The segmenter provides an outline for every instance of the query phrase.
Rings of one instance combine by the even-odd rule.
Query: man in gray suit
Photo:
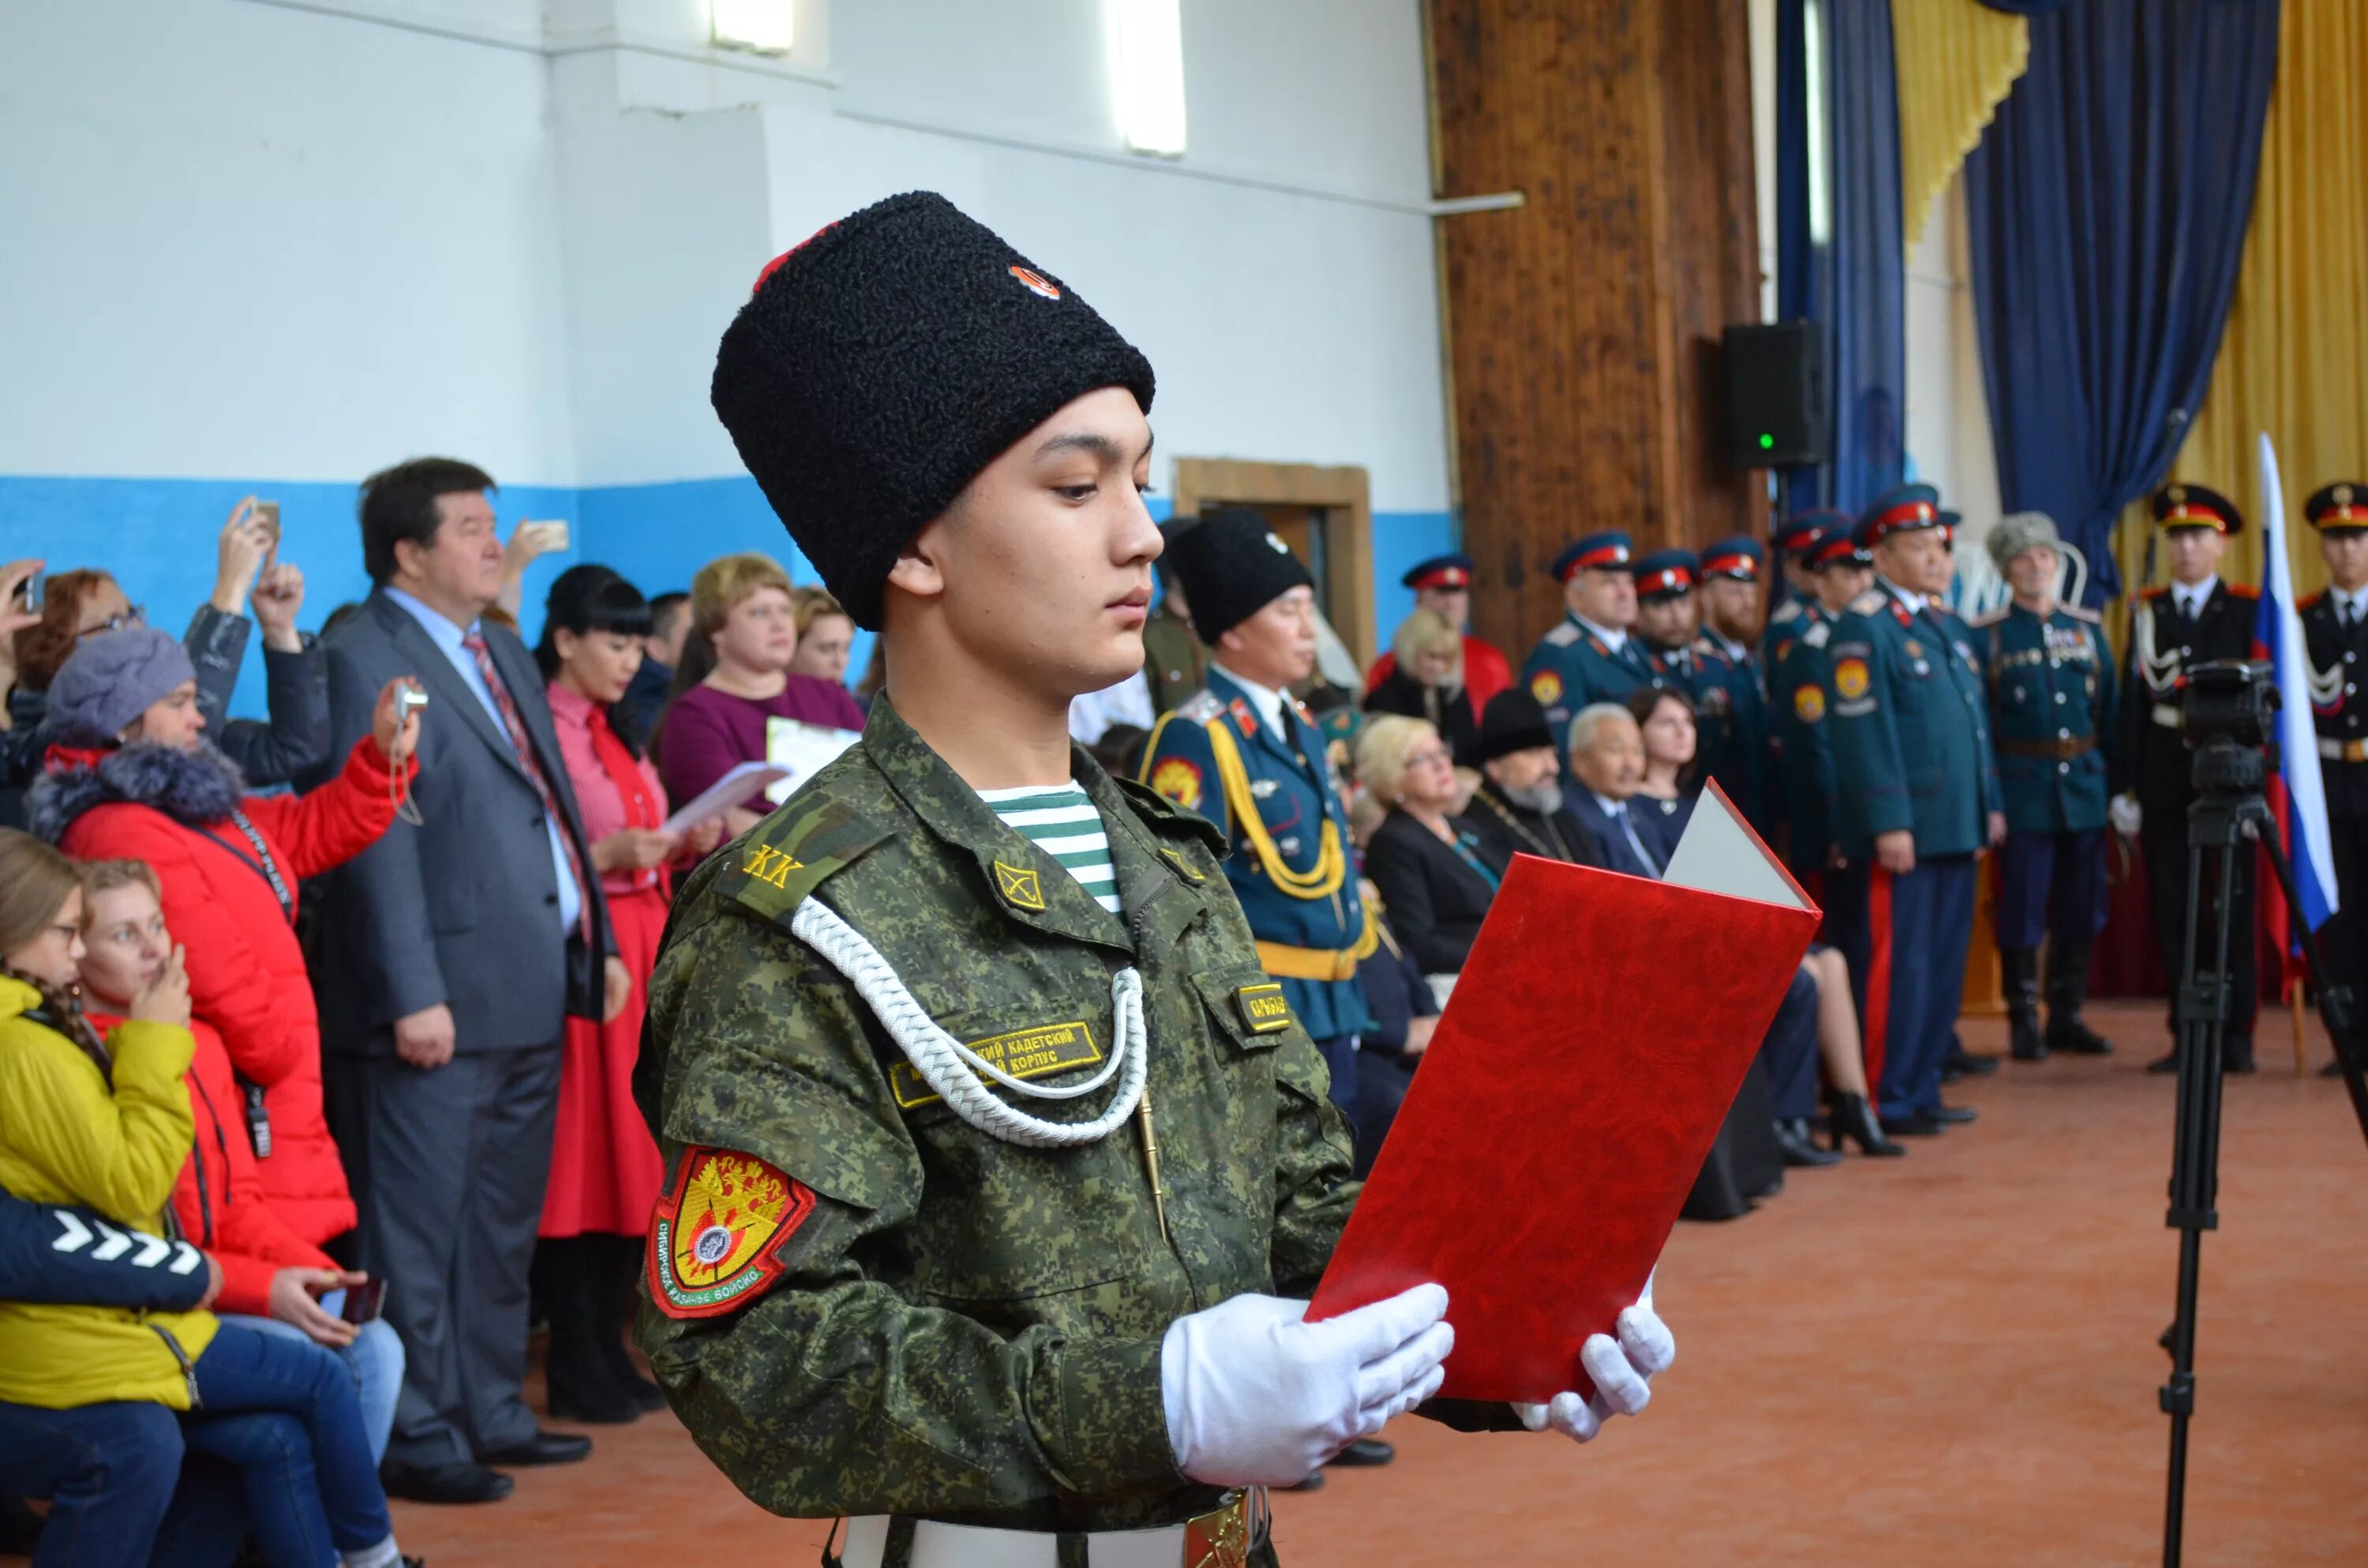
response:
[[[331,875],[315,973],[340,1141],[360,1210],[361,1265],[388,1282],[385,1308],[409,1358],[384,1471],[390,1494],[429,1502],[490,1501],[508,1494],[512,1482],[491,1466],[568,1462],[590,1452],[588,1439],[543,1432],[519,1397],[527,1355],[529,1271],[548,1173],[564,1016],[612,1017],[628,996],[631,978],[609,949],[599,888],[535,662],[513,632],[479,619],[499,592],[503,554],[484,472],[450,459],[416,459],[366,480],[359,506],[366,564],[376,586],[362,610],[325,638],[336,756],[369,725],[374,694],[393,675],[412,676],[431,696],[419,745],[426,784],[381,840]]]

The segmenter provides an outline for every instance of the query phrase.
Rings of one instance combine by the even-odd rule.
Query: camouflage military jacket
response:
[[[1179,1476],[1167,1435],[1159,1367],[1162,1335],[1174,1319],[1244,1291],[1309,1294],[1354,1203],[1349,1131],[1325,1096],[1322,1061],[1266,977],[1205,821],[1072,755],[1075,775],[1104,815],[1124,917],[1110,915],[956,776],[882,697],[856,746],[692,877],[677,901],[654,975],[635,1092],[659,1134],[669,1171],[648,1256],[639,1335],[677,1411],[706,1453],[760,1506],[788,1516],[902,1514],[1015,1528],[1088,1530],[1175,1524],[1212,1507],[1219,1494]],[[974,1130],[931,1093],[848,981],[786,927],[804,897],[816,897],[872,943],[940,1028],[1018,1076],[1055,1085],[1088,1076],[1114,1048],[1111,975],[1131,962],[1141,974],[1168,1240],[1156,1216],[1137,1119],[1076,1149],[1019,1147]],[[1028,1102],[1046,1119],[1088,1121],[1110,1102],[1099,1090],[1078,1100]]]

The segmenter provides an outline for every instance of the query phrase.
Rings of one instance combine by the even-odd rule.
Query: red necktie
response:
[[[575,840],[565,830],[565,820],[534,753],[516,703],[491,659],[488,645],[479,632],[472,631],[464,635],[463,646],[472,653],[497,709],[515,756],[539,796],[551,823],[559,829],[557,836],[579,892],[579,932],[590,940],[591,896]]]

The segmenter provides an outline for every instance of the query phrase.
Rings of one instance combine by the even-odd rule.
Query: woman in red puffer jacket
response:
[[[304,1241],[319,1244],[353,1228],[356,1212],[324,1111],[316,1007],[294,926],[298,882],[348,860],[384,834],[413,776],[416,715],[396,733],[393,681],[380,696],[373,735],[357,744],[337,778],[306,796],[245,796],[236,768],[203,739],[192,667],[177,642],[153,628],[123,628],[84,642],[51,681],[49,719],[53,743],[27,802],[34,831],[81,860],[144,860],[160,879],[165,919],[185,945],[193,1011],[218,1029],[238,1074],[265,1198]]]

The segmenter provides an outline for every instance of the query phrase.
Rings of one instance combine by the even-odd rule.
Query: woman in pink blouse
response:
[[[546,1369],[551,1412],[557,1417],[621,1423],[665,1403],[633,1362],[621,1337],[644,1233],[664,1175],[659,1153],[632,1098],[631,1085],[650,974],[667,911],[667,866],[702,856],[721,838],[721,818],[679,835],[663,832],[668,803],[655,769],[615,735],[607,715],[639,667],[652,617],[641,592],[604,566],[580,565],[562,574],[551,588],[537,658],[545,674],[558,739],[602,885],[617,951],[635,981],[629,1004],[607,1025],[571,1017],[565,1032],[552,1162],[534,1267],[535,1293],[552,1328]]]
[[[691,801],[739,764],[766,758],[768,722],[776,718],[860,731],[866,720],[846,687],[832,680],[790,669],[800,641],[789,576],[770,557],[752,552],[722,557],[701,568],[689,587],[693,626],[675,683],[675,694],[651,743],[667,788],[677,800]],[[735,807],[728,817],[729,831],[737,835],[760,818],[761,811]]]

